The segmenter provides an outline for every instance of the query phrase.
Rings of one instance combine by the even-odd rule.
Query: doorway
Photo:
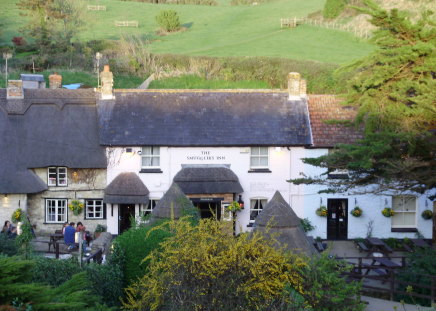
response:
[[[124,231],[128,230],[131,226],[131,218],[136,216],[135,215],[135,204],[120,204],[119,207],[119,234],[122,234]]]
[[[328,199],[327,208],[328,212],[327,219],[327,239],[332,240],[340,240],[347,239],[348,223],[348,199]]]
[[[217,220],[221,220],[221,213],[222,215],[221,206],[221,202],[224,198],[193,198],[192,201],[194,206],[199,210],[201,219],[202,218],[212,218]]]

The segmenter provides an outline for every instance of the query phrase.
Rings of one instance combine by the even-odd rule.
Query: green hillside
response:
[[[366,55],[373,49],[371,45],[345,32],[305,25],[292,29],[280,29],[280,17],[302,17],[323,7],[325,0],[278,0],[255,6],[229,6],[229,0],[220,0],[218,6],[152,4],[114,0],[95,0],[86,3],[103,5],[107,6],[107,11],[87,11],[87,25],[78,36],[82,40],[109,39],[117,40],[121,35],[141,35],[151,39],[150,50],[156,53],[167,53],[191,55],[222,56],[256,56],[279,57],[310,60],[341,64]],[[16,0],[0,0],[2,8],[0,15],[3,32],[2,37],[3,43],[8,42],[14,36],[20,35],[18,29],[23,26],[25,21],[15,6]],[[157,25],[154,17],[163,9],[172,9],[177,11],[186,30],[161,37],[156,34]],[[117,20],[137,20],[140,27],[116,27],[113,23]]]

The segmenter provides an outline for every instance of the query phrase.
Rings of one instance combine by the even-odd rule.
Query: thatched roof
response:
[[[147,188],[136,174],[132,172],[120,173],[106,188],[105,191],[105,195],[104,199],[106,203],[121,204],[147,204],[149,200],[148,196],[150,191]]]
[[[189,207],[193,207],[191,202],[176,183],[173,183],[166,193],[164,195],[158,202],[152,212],[152,215],[157,218],[170,218],[174,217],[176,219],[180,218],[183,214],[183,210]]]
[[[203,194],[226,193],[239,193],[243,192],[242,186],[240,184],[237,175],[231,170],[229,168],[222,165],[189,165],[182,167],[182,170],[177,173],[174,178],[174,182],[178,184],[184,193],[189,194]]]
[[[277,190],[273,197],[257,217],[254,224],[254,230],[266,233],[269,237],[271,235],[275,237],[278,242],[280,247],[284,245],[288,249],[298,253],[304,253],[307,255],[312,255],[317,253],[317,252],[312,243],[310,243],[301,226],[300,220],[291,207],[284,199],[280,193]]]

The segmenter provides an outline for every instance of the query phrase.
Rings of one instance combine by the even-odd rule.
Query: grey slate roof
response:
[[[124,172],[126,173],[121,173],[106,187],[105,191],[104,200],[106,203],[121,204],[147,204],[149,200],[149,191],[138,176],[132,172]]]
[[[278,246],[282,246],[286,245],[286,248],[297,253],[304,253],[308,255],[318,254],[316,250],[312,244],[308,239],[301,226],[300,220],[291,207],[284,199],[280,193],[277,190],[273,197],[266,205],[262,211],[257,217],[254,224],[254,230],[262,232],[269,236],[271,235],[275,237],[279,244]]]
[[[106,100],[98,102],[101,131],[101,144],[119,146],[142,146],[149,145],[172,146],[245,146],[262,145],[269,146],[310,145],[311,141],[307,106],[305,100],[288,101],[288,94],[284,92],[263,91],[186,91],[167,90],[163,91],[143,91],[115,92],[116,101]]]
[[[230,169],[224,166],[210,165],[187,165],[174,176],[173,181],[178,184],[182,191],[186,194],[203,194],[226,193],[242,193],[243,191],[242,187],[239,182],[237,175]]]
[[[152,212],[152,216],[156,218],[169,218],[174,217],[174,219],[180,218],[183,214],[183,209],[189,207],[193,207],[191,202],[176,183],[173,183],[164,195],[158,202]]]
[[[6,100],[6,90],[0,88],[0,193],[28,193],[39,192],[47,188],[37,176],[27,169],[52,166],[65,166],[71,168],[106,168],[106,157],[104,148],[99,145],[99,134],[97,121],[97,112],[94,92],[90,90],[78,90],[74,91],[41,89],[24,89],[24,99]]]

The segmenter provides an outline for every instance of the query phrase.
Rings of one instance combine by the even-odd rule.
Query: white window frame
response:
[[[45,222],[48,223],[63,223],[68,221],[68,208],[67,199],[47,199],[49,198],[45,199]],[[50,212],[49,208],[54,208],[54,214]],[[50,219],[49,215],[53,215],[55,220]],[[50,206],[49,207],[50,203],[54,203],[54,205]]]
[[[158,146],[146,146],[141,148],[141,168],[146,169],[160,168],[160,147]],[[152,165],[148,166],[143,165],[143,159],[146,159],[144,158],[149,158],[151,159],[151,163],[153,163],[153,159],[156,159],[156,157],[159,161],[159,165],[155,166]],[[146,154],[145,149],[146,148],[150,148],[151,152],[150,154]],[[156,155],[156,151],[157,149],[157,153]]]
[[[143,217],[147,215],[151,214],[151,213],[159,201],[161,199],[155,198],[150,198],[148,203],[147,205],[143,204],[140,205],[140,217]]]
[[[48,186],[55,186],[64,187],[68,186],[68,178],[67,167],[48,167],[47,172],[47,182]],[[55,177],[53,177],[49,176],[51,175]],[[60,176],[65,175],[62,177]]]
[[[85,219],[105,219],[104,214],[104,206],[103,199],[85,199]],[[100,212],[96,211],[96,207],[100,207]],[[100,216],[96,216],[95,217],[96,213],[100,213]],[[92,212],[93,216],[89,216]]]
[[[250,204],[249,219],[249,223],[252,224],[256,221],[255,220],[259,214],[265,207],[268,201],[268,199],[264,197],[252,197],[254,198],[250,198]],[[257,205],[254,202],[262,203],[263,200],[262,208],[253,208]],[[257,216],[252,219],[252,212],[257,212]]]
[[[269,147],[261,146],[257,147],[251,147],[250,150],[250,168],[253,169],[268,169],[269,167],[269,161],[270,157],[269,152]],[[267,163],[265,167],[265,165],[253,165],[252,162],[253,158],[265,158],[267,159]],[[266,155],[261,155],[261,149],[266,149],[267,153]],[[256,154],[252,154],[254,153],[252,152],[257,150],[259,152]]]
[[[393,196],[392,199],[392,208],[394,212],[394,216],[392,216],[391,225],[392,228],[416,228],[417,224],[417,218],[416,220],[417,210],[417,200],[415,196],[401,195],[397,195],[399,196]],[[399,206],[394,205],[395,201],[400,200],[402,201],[401,206],[402,208],[404,205],[404,201],[406,198],[409,199],[413,199],[414,201],[414,210],[412,211],[402,209],[399,209]],[[405,224],[404,220],[404,216],[407,214],[413,214],[414,216],[414,223],[412,224]],[[403,217],[402,225],[394,225],[394,218],[400,218],[398,217]]]
[[[228,211],[228,209],[227,209],[230,204],[231,203],[223,203],[222,201],[221,206],[221,220],[226,221],[232,221],[232,212]]]

